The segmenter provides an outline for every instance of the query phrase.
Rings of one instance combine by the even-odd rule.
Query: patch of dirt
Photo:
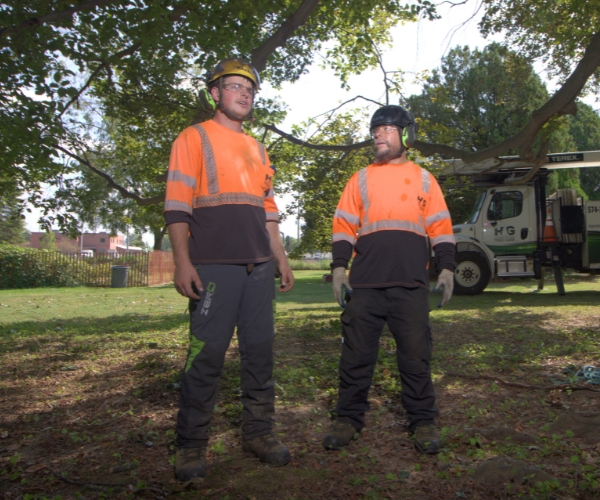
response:
[[[514,443],[519,444],[533,444],[537,441],[535,437],[531,435],[517,431],[517,430],[507,427],[497,426],[499,427],[481,428],[474,429],[474,434],[479,434],[484,437],[489,441],[497,441]]]
[[[484,461],[477,466],[471,476],[477,481],[489,486],[508,483],[523,484],[533,484],[539,481],[552,481],[554,477],[540,469],[522,461],[511,459],[507,457],[497,457]]]
[[[586,444],[596,444],[600,443],[600,413],[580,412],[570,411],[559,416],[551,425],[549,431],[556,434],[564,434],[583,439]]]

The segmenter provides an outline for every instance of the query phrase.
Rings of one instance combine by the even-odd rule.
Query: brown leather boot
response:
[[[420,451],[429,454],[435,454],[439,452],[441,444],[439,431],[437,429],[434,424],[427,424],[415,428],[412,437],[416,448]]]
[[[189,481],[195,478],[204,478],[206,475],[206,455],[207,445],[206,444],[195,448],[178,448],[176,451],[176,463],[175,470],[176,476],[180,481],[185,482]]]
[[[269,433],[250,440],[242,439],[242,447],[244,451],[252,453],[261,460],[261,461],[274,466],[282,466],[287,464],[290,460],[290,454],[288,448],[277,440],[275,436],[271,433]]]
[[[330,430],[323,440],[323,445],[326,450],[338,450],[342,447],[346,446],[353,440],[357,440],[359,436],[360,432],[355,429],[351,424],[335,420]]]

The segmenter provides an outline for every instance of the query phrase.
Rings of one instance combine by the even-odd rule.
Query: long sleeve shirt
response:
[[[455,243],[450,215],[438,183],[430,173],[411,162],[401,164],[373,164],[354,174],[345,187],[333,218],[333,259],[332,268],[347,267],[350,259],[354,257],[350,275],[350,285],[356,288],[375,288],[396,286],[429,288],[429,243],[433,247],[437,270],[447,269],[455,271]]]

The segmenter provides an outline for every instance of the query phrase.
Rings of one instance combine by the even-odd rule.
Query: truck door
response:
[[[491,191],[484,205],[482,229],[483,233],[482,238],[484,243],[497,255],[513,255],[518,254],[522,255],[531,253],[537,248],[535,230],[536,215],[535,211],[534,192],[532,187],[523,185],[524,186],[503,186]]]

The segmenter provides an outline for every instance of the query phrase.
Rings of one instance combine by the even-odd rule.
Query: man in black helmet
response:
[[[429,315],[428,238],[434,250],[437,270],[440,274],[436,288],[445,288],[440,306],[450,299],[453,287],[455,244],[450,216],[439,185],[430,173],[407,160],[406,151],[415,141],[415,121],[413,116],[400,106],[384,106],[376,111],[371,120],[370,128],[374,143],[375,162],[353,175],[345,187],[333,219],[333,290],[337,302],[346,308],[342,315],[343,342],[340,365],[339,399],[335,410],[337,418],[323,442],[325,449],[339,449],[358,437],[365,421],[365,412],[369,409],[368,394],[378,353],[380,336],[386,321],[396,341],[397,361],[402,383],[402,403],[408,415],[410,432],[418,449],[427,453],[437,453],[441,444],[434,420],[438,414],[429,363],[432,349]],[[352,256],[353,262],[349,278],[345,271]]]
[[[186,128],[178,137],[172,147],[164,208],[175,261],[174,286],[180,294],[189,298],[190,322],[190,346],[182,377],[177,429],[176,475],[182,481],[205,477],[207,445],[219,380],[228,346],[236,329],[240,354],[241,401],[243,405],[242,448],[270,465],[280,466],[290,462],[289,450],[273,434],[274,395],[273,366],[273,339],[274,259],[282,276],[279,291],[286,292],[292,288],[294,280],[280,237],[278,222],[279,217],[272,186],[273,169],[263,145],[243,131],[242,124],[251,114],[255,97],[260,85],[259,75],[251,65],[238,59],[227,59],[219,63],[207,81],[208,88],[203,95],[205,107],[215,115],[211,119]]]

